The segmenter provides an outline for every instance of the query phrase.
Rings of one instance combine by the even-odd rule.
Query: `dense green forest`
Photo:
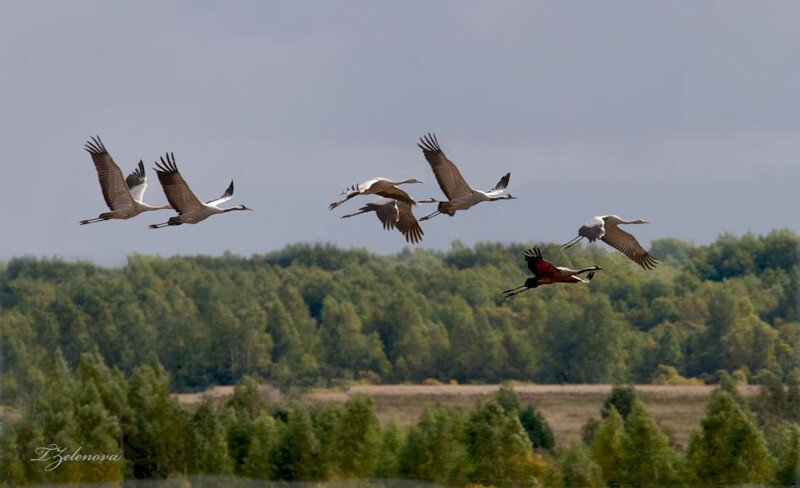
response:
[[[256,380],[246,375],[226,402],[215,404],[209,400],[192,410],[181,408],[169,391],[169,377],[156,358],[134,370],[129,379],[106,365],[99,353],[83,353],[75,370],[70,370],[60,353],[51,357],[45,373],[50,380],[19,420],[0,416],[0,483],[13,486],[27,482],[112,482],[134,478],[176,478],[179,482],[167,486],[190,486],[184,477],[199,474],[290,481],[400,478],[455,486],[548,487],[746,485],[794,486],[800,479],[800,376],[792,375],[786,388],[774,374],[762,373],[761,394],[747,401],[739,396],[732,377],[722,372],[720,386],[708,399],[705,415],[685,450],[675,445],[642,404],[632,387],[615,387],[602,406],[600,419],[585,424],[583,441],[556,447],[548,424],[532,405],[522,405],[514,389],[504,386],[492,398],[465,409],[435,405],[426,408],[415,424],[404,430],[392,423],[380,425],[370,397],[356,395],[344,404],[309,406],[298,400],[266,401]],[[79,445],[83,454],[121,455],[118,461],[59,461],[54,451],[41,454],[35,449],[50,445],[68,448],[68,455]],[[220,478],[212,486],[233,486],[232,478]]]
[[[198,474],[235,475],[277,480],[318,480],[352,478],[404,478],[456,485],[565,486],[795,483],[800,452],[800,322],[800,237],[782,229],[765,236],[722,236],[708,247],[669,239],[654,241],[651,251],[663,261],[655,271],[645,272],[619,254],[594,245],[562,253],[556,245],[540,246],[554,263],[574,267],[604,265],[591,284],[542,287],[505,301],[499,292],[522,283],[527,275],[521,245],[479,244],[472,248],[455,243],[449,252],[408,250],[390,257],[325,245],[294,245],[269,255],[163,258],[135,255],[120,269],[52,259],[17,258],[0,265],[2,404],[10,407],[0,418],[0,478],[4,483],[112,480]],[[508,389],[469,410],[432,406],[408,429],[378,423],[371,400],[356,396],[346,404],[311,407],[298,400],[269,405],[259,394],[255,378],[289,389],[355,380],[375,382],[423,381],[494,382],[511,379],[541,382],[713,382],[721,385],[708,401],[705,417],[685,450],[675,445],[629,389],[615,388],[602,410],[601,420],[585,425],[583,442],[557,447],[544,419]],[[67,463],[49,473],[28,454],[51,443],[81,447],[84,453],[123,453],[123,462]],[[169,393],[233,383],[239,384],[231,400],[186,411]],[[733,381],[759,382],[762,394],[750,402],[738,397]]]
[[[788,230],[777,230],[766,236],[722,236],[709,246],[698,246],[672,239],[654,241],[651,252],[663,261],[655,270],[647,273],[620,254],[595,245],[563,252],[554,245],[541,246],[546,257],[557,264],[579,268],[596,263],[605,267],[589,285],[548,285],[504,301],[500,291],[521,284],[528,273],[521,255],[526,246],[485,243],[471,248],[455,243],[449,252],[408,249],[394,256],[375,255],[363,250],[342,250],[330,245],[295,244],[277,252],[245,258],[234,255],[160,258],[133,254],[122,268],[109,268],[55,259],[18,258],[0,265],[0,318],[3,366],[2,403],[13,404],[34,398],[45,384],[44,362],[60,349],[69,367],[76,367],[81,353],[98,351],[107,363],[128,376],[154,352],[170,376],[174,392],[205,388],[213,384],[233,384],[249,373],[281,386],[320,385],[343,379],[382,382],[424,381],[495,382],[512,379],[545,383],[650,382],[679,382],[688,377],[714,382],[719,370],[735,371],[752,379],[760,370],[769,370],[785,381],[800,364],[799,282],[800,237]]]

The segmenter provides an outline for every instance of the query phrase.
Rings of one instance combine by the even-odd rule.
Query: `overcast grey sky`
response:
[[[425,224],[424,247],[445,248],[453,241],[566,241],[592,215],[611,213],[654,222],[635,229],[642,241],[671,236],[706,244],[723,231],[764,233],[782,226],[800,232],[797,189],[800,178],[800,4],[793,2],[422,2],[4,2],[0,1],[0,128],[3,177],[0,259],[26,254],[91,259],[104,264],[121,264],[129,253],[188,254],[261,253],[300,241],[326,241],[391,253],[406,245],[399,233],[383,231],[373,215],[338,219],[370,199],[352,200],[331,213],[326,207],[348,185],[377,176],[399,179],[418,177],[426,184],[407,187],[418,198],[443,197],[415,141],[432,130],[473,187],[488,189],[509,170],[515,200],[483,204],[453,217],[441,216]],[[232,178],[237,184],[232,204],[243,203],[257,210],[214,217],[202,223],[153,231],[145,226],[168,219],[170,212],[149,213],[134,219],[79,226],[77,220],[94,217],[106,210],[84,141],[98,133],[126,175],[140,158],[146,162],[150,184],[144,200],[155,205],[166,201],[150,166],[163,151],[173,151],[182,173],[202,201],[218,197]]]

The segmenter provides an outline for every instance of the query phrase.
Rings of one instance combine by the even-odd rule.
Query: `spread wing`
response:
[[[134,200],[126,183],[122,172],[110,155],[99,137],[93,137],[85,145],[85,150],[90,153],[95,166],[104,199],[110,210],[118,210],[134,206]]]
[[[169,203],[180,215],[202,207],[203,205],[193,193],[179,172],[176,166],[173,153],[166,153],[166,160],[162,156],[160,164],[156,162],[156,168],[154,168]]]
[[[424,233],[419,225],[417,220],[413,214],[412,207],[406,203],[394,200],[380,200],[362,207],[362,210],[374,210],[377,216],[383,225],[384,229],[390,230],[396,228],[403,234],[408,242],[415,244],[421,241]]]
[[[485,193],[489,196],[496,196],[501,194],[505,192],[510,180],[510,173],[508,173],[501,178],[499,182],[495,186],[495,187]]]
[[[536,276],[556,276],[559,274],[559,270],[550,263],[544,260],[539,249],[540,248],[533,248],[523,253],[529,270]]]
[[[421,241],[424,234],[417,220],[413,214],[412,207],[404,202],[397,202],[399,217],[396,223],[397,228],[405,237],[408,243],[416,244]]]
[[[647,270],[653,269],[658,263],[657,259],[648,253],[638,242],[634,236],[621,229],[616,225],[605,224],[605,235],[600,239],[627,256],[627,257]]]
[[[368,211],[371,210],[375,211],[378,218],[381,222],[385,230],[391,230],[395,228],[399,219],[399,214],[398,203],[396,200],[386,199],[382,199],[372,203],[369,203],[360,209]]]
[[[386,198],[388,198],[402,202],[412,205],[416,205],[417,203],[414,199],[409,196],[404,190],[400,189],[395,186],[387,186],[386,188],[379,190],[376,194]]]
[[[426,159],[429,163],[440,187],[449,200],[472,191],[472,190],[462,176],[454,163],[447,158],[439,146],[438,141],[435,135],[429,133],[428,135],[421,138],[418,146],[421,148]]]
[[[137,167],[125,180],[131,194],[134,200],[140,203],[143,201],[143,196],[147,186],[147,182],[143,162],[141,159]]]
[[[234,184],[232,180],[231,183],[222,196],[217,199],[206,202],[206,205],[213,206],[215,207],[231,199],[234,191]]]

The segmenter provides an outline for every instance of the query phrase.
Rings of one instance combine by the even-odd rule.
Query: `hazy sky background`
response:
[[[800,232],[800,37],[797,30],[800,8],[797,2],[369,2],[0,2],[0,139],[2,143],[3,199],[0,214],[0,260],[29,254],[94,260],[102,264],[121,265],[129,253],[185,254],[262,253],[299,241],[326,241],[383,252],[397,252],[406,244],[399,233],[383,231],[374,215],[338,219],[372,198],[362,197],[331,212],[326,207],[348,185],[380,175],[394,179],[421,178],[426,184],[406,187],[418,198],[443,197],[415,141],[432,130],[473,187],[488,189],[509,170],[515,200],[483,204],[453,217],[442,216],[426,223],[423,247],[446,248],[454,241],[568,241],[592,215],[611,213],[654,222],[634,229],[643,242],[670,236],[707,244],[723,231],[764,233],[783,226]],[[174,151],[180,170],[202,201],[218,197],[232,178],[237,184],[232,204],[243,203],[257,210],[213,217],[202,223],[153,231],[145,226],[168,219],[172,212],[152,212],[134,219],[79,226],[77,220],[94,217],[106,210],[84,141],[98,133],[126,175],[143,158],[150,178],[145,202],[162,205],[165,201],[151,164],[164,151]]]

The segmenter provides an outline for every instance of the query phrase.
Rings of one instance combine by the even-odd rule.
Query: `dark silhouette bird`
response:
[[[626,255],[627,257],[647,270],[651,270],[658,264],[658,260],[646,251],[639,243],[634,236],[619,228],[619,224],[645,224],[650,223],[641,219],[626,221],[615,215],[607,215],[603,216],[596,216],[589,220],[579,229],[577,237],[561,246],[565,250],[574,245],[582,239],[587,238],[591,243],[599,239]]]
[[[212,215],[241,210],[252,210],[244,205],[240,205],[223,209],[218,206],[232,198],[234,188],[233,180],[223,195],[217,199],[203,203],[196,197],[178,171],[173,153],[168,153],[165,158],[161,157],[161,165],[157,161],[155,169],[167,199],[179,215],[170,218],[167,222],[150,225],[150,229],[186,224],[194,224],[204,220]]]
[[[510,297],[541,285],[545,285],[557,283],[588,283],[594,276],[595,271],[605,269],[600,266],[594,265],[579,270],[575,270],[564,267],[557,267],[544,260],[538,248],[534,248],[523,253],[529,270],[533,273],[533,277],[526,279],[525,284],[518,287],[503,291],[504,298]],[[586,272],[590,272],[585,279],[578,276],[577,275]]]
[[[510,179],[510,172],[503,176],[493,189],[484,192],[471,188],[462,176],[454,163],[447,158],[441,149],[435,134],[429,134],[421,138],[418,144],[431,167],[442,191],[449,201],[438,201],[432,198],[425,203],[438,203],[437,211],[430,214],[420,219],[422,222],[442,213],[452,216],[459,210],[466,210],[481,202],[503,200],[517,198],[509,194],[504,195]]]
[[[143,162],[140,160],[138,167],[127,178],[123,177],[122,171],[114,161],[98,136],[93,138],[85,144],[85,150],[90,154],[95,165],[104,199],[111,212],[103,212],[98,218],[81,220],[80,225],[98,222],[111,219],[128,219],[136,216],[143,212],[173,208],[169,205],[155,207],[142,203],[147,184]]]
[[[351,214],[342,216],[341,218],[347,218],[369,212],[374,211],[386,230],[391,230],[395,228],[406,237],[407,242],[415,244],[421,241],[424,233],[412,212],[412,208],[408,203],[401,201],[388,198],[382,198],[367,204],[360,208],[358,212]]]
[[[332,210],[339,205],[352,198],[359,195],[366,195],[375,194],[387,198],[398,200],[406,203],[410,205],[415,205],[418,203],[404,191],[398,188],[397,185],[413,183],[423,183],[414,178],[398,181],[393,181],[382,177],[378,177],[359,184],[354,185],[346,189],[342,194],[347,196],[344,199],[330,204],[328,209]]]

